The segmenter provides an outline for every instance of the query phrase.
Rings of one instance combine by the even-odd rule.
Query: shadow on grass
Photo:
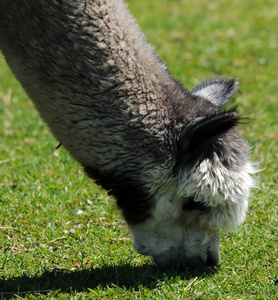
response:
[[[59,270],[47,271],[38,276],[26,276],[10,278],[0,278],[0,299],[7,299],[17,295],[23,296],[27,294],[45,294],[54,291],[59,291],[60,293],[83,292],[87,292],[98,287],[107,288],[115,286],[124,287],[127,289],[137,289],[141,286],[151,289],[157,288],[157,283],[168,278],[177,277],[181,280],[189,280],[196,277],[209,277],[218,271],[218,268],[207,268],[199,271],[189,272],[185,272],[169,271],[164,273],[160,271],[154,266],[149,265],[143,266],[134,266],[127,264],[123,265],[115,266],[106,266],[99,268],[93,268],[82,270],[69,271],[65,270]]]

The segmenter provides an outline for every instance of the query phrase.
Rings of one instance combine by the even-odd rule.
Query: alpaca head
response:
[[[149,187],[152,206],[150,210],[150,216],[143,221],[129,226],[133,234],[135,247],[140,254],[152,256],[158,266],[163,269],[175,267],[192,268],[218,264],[220,259],[219,235],[221,230],[234,229],[244,221],[248,205],[249,191],[253,184],[251,175],[254,171],[250,162],[246,146],[235,127],[240,118],[235,111],[217,113],[203,117],[196,118],[184,125],[176,142],[176,148],[174,152],[175,162],[173,169],[161,182],[160,187],[155,184]],[[216,80],[211,82],[207,82],[196,87],[192,92],[193,96],[202,97],[220,107],[237,91],[237,83],[233,80]]]
[[[143,222],[129,225],[133,234],[135,248],[140,254],[152,256],[157,265],[162,269],[177,268],[198,268],[207,265],[215,265],[219,263],[220,257],[219,235],[221,230],[227,230],[234,229],[244,221],[248,205],[249,190],[252,185],[251,173],[253,172],[252,167],[248,162],[234,170],[223,164],[217,156],[211,162],[208,158],[191,167],[183,166],[184,173],[180,173],[174,181],[169,180],[161,190],[157,191],[153,199],[154,203],[150,217]]]

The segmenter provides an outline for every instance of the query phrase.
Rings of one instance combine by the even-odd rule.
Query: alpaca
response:
[[[223,111],[222,107],[238,90],[237,80],[220,78],[202,83],[190,91],[186,90],[170,73],[146,39],[122,0],[1,0],[0,5],[0,48],[9,66],[23,87],[55,137],[82,166],[88,175],[115,197],[117,205],[122,213],[134,238],[134,247],[140,254],[151,256],[161,270],[172,268],[198,268],[208,265],[216,265],[220,262],[219,235],[221,230],[235,229],[245,220],[250,190],[253,186],[252,176],[254,169],[245,143],[236,128],[240,118],[236,110]]]

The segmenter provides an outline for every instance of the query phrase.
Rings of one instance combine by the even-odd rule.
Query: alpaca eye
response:
[[[183,204],[182,209],[185,211],[191,211],[193,210],[204,211],[209,209],[209,207],[205,205],[201,202],[196,202],[193,197],[186,198]]]

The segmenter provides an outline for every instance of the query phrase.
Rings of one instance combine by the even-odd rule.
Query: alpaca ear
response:
[[[238,82],[234,79],[220,79],[222,78],[210,81],[206,81],[197,86],[192,90],[192,94],[206,99],[212,103],[220,107],[221,107],[232,97],[238,92]]]
[[[240,120],[240,118],[236,111],[221,112],[217,114],[195,119],[195,120],[185,126],[181,133],[177,148],[178,149],[177,154],[176,167],[180,167],[185,163],[191,160],[194,161],[207,154],[212,152],[214,147],[213,146],[218,139],[226,133],[232,128],[236,126]]]

